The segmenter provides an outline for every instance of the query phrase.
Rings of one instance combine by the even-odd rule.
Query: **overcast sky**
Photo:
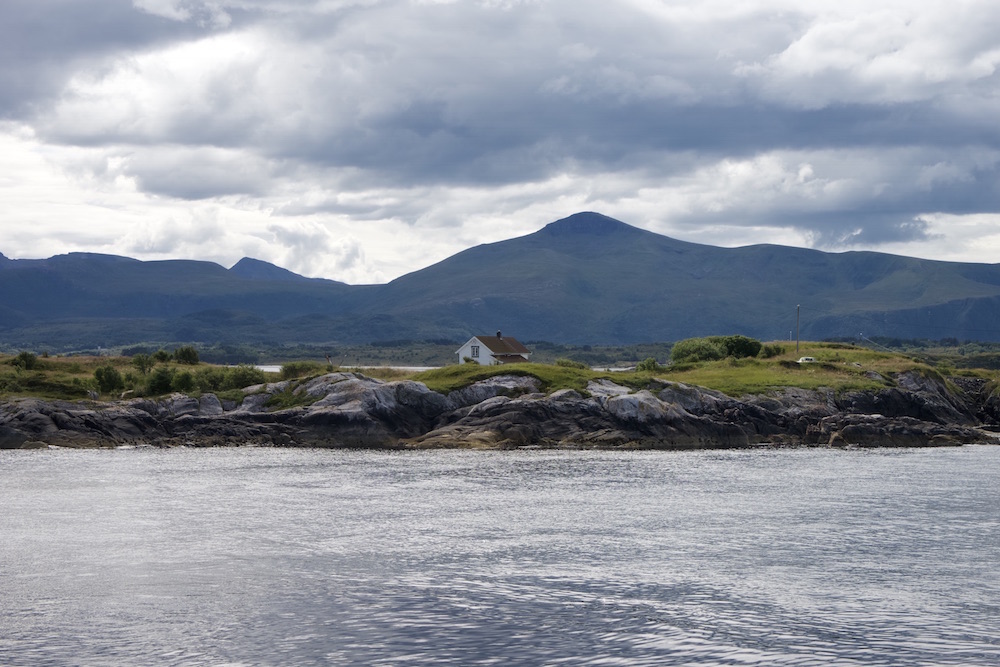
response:
[[[71,251],[103,252],[146,259],[193,258],[229,265],[248,255],[301,273],[357,283],[384,282],[477,244],[523,235],[580,210],[598,211],[639,227],[681,239],[728,246],[767,242],[832,250],[868,249],[947,260],[999,262],[1000,255],[1000,4],[993,0],[307,0],[1,0],[0,5],[0,252],[11,258],[38,258]]]

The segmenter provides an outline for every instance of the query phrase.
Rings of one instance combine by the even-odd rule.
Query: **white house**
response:
[[[499,330],[495,336],[474,336],[457,351],[459,363],[469,359],[481,365],[494,365],[524,362],[528,361],[531,353],[526,347],[514,338],[502,336]]]

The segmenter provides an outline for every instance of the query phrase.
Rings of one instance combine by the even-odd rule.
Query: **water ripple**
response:
[[[394,453],[263,450],[125,450],[110,452],[0,452],[0,665],[333,665],[337,664],[576,665],[1000,665],[1000,530],[1000,447],[938,450],[630,453],[558,452],[446,452]]]

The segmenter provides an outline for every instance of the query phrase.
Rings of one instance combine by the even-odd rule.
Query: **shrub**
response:
[[[131,359],[131,364],[139,370],[142,375],[147,375],[156,363],[152,356],[148,354],[136,354]]]
[[[193,374],[190,371],[186,370],[177,373],[172,380],[172,387],[175,391],[184,392],[190,392],[195,389],[195,383]]]
[[[169,362],[171,358],[171,354],[164,349],[160,349],[152,355],[153,361],[160,363],[165,363]]]
[[[779,344],[767,344],[762,346],[759,356],[763,358],[771,358],[782,355],[784,352],[783,346]]]
[[[763,345],[758,340],[741,335],[730,335],[721,338],[721,342],[726,350],[727,356],[731,356],[736,358],[753,357],[757,357]]]
[[[160,366],[153,371],[150,375],[147,382],[147,393],[151,395],[159,395],[169,393],[172,389],[174,371],[168,367],[164,366]]]
[[[589,369],[588,365],[584,363],[565,358],[559,358],[555,360],[555,365],[570,368]]]
[[[637,365],[636,370],[640,372],[653,372],[663,369],[657,362],[655,358],[650,357],[640,361]]]
[[[325,365],[317,362],[303,361],[291,362],[282,365],[280,375],[283,380],[298,378],[313,374],[318,374],[328,367]]]
[[[239,389],[266,382],[266,376],[264,372],[254,366],[242,364],[227,370],[225,383],[222,389]]]
[[[689,362],[710,361],[724,358],[727,354],[725,347],[711,338],[691,338],[675,342],[671,352],[671,361],[676,362]]]
[[[675,362],[693,362],[718,360],[727,357],[741,358],[758,356],[762,347],[760,341],[741,335],[731,335],[729,336],[715,336],[686,339],[675,343],[671,353],[671,359]]]
[[[193,378],[198,389],[205,392],[209,392],[222,390],[226,384],[227,374],[226,369],[215,367],[200,368],[195,374]]]
[[[21,351],[15,358],[11,364],[25,370],[32,370],[37,366],[38,360],[36,355],[27,351]]]
[[[135,374],[130,371],[126,371],[123,377],[124,386],[132,389],[136,389],[140,383],[138,378]]]
[[[95,369],[94,374],[100,392],[105,394],[120,391],[125,387],[122,375],[114,366],[108,364]]]
[[[199,362],[199,355],[196,349],[192,346],[183,346],[176,349],[173,356],[177,363],[188,365],[197,365]]]

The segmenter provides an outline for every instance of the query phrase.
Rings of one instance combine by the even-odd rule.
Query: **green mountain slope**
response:
[[[439,317],[468,324],[468,332],[491,331],[501,326],[521,337],[581,343],[668,340],[694,335],[740,332],[768,339],[785,338],[795,327],[796,307],[801,305],[803,333],[815,337],[856,335],[860,324],[866,324],[869,334],[884,333],[871,327],[897,322],[907,330],[892,334],[907,337],[978,337],[1000,337],[1000,318],[987,323],[969,313],[955,317],[962,304],[985,310],[1000,293],[1000,267],[938,262],[867,252],[832,253],[768,245],[729,249],[682,242],[635,228],[595,213],[581,213],[553,223],[529,236],[470,249],[389,284],[373,307],[381,311],[408,314],[411,318]],[[923,318],[913,315],[914,309],[926,314]]]
[[[229,270],[210,262],[180,261],[143,262],[128,258],[78,253],[41,260],[11,260],[0,256],[0,345],[113,346],[141,341],[286,343],[339,341],[349,343],[407,339],[464,339],[473,334],[502,330],[521,339],[583,344],[612,344],[672,340],[696,335],[742,333],[764,339],[785,339],[795,330],[797,306],[801,308],[801,334],[805,339],[864,334],[912,338],[1000,340],[1000,266],[929,261],[869,252],[831,253],[770,245],[723,248],[684,242],[642,230],[596,213],[582,213],[554,222],[532,235],[472,248],[385,285],[352,286],[328,280],[308,279],[259,260],[245,259]]]

